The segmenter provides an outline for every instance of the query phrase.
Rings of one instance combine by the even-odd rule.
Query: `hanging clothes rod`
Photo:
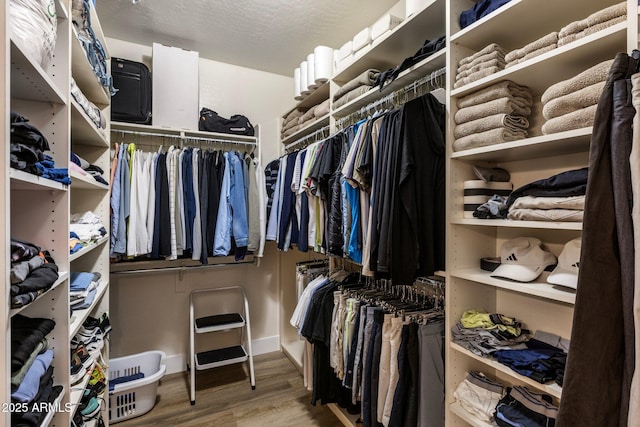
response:
[[[330,130],[330,126],[328,125],[317,130],[313,133],[305,136],[285,146],[285,151],[288,152],[294,148],[303,148],[311,143],[322,140],[328,138]]]
[[[254,260],[248,261],[230,262],[201,265],[183,265],[167,267],[136,269],[115,271],[110,272],[111,275],[141,274],[148,273],[171,272],[178,272],[182,273],[187,270],[206,269],[217,267],[228,267],[240,265],[256,264],[257,258],[252,259]]]
[[[430,73],[430,74],[418,79],[407,85],[367,105],[352,113],[337,120],[336,125],[338,129],[342,129],[364,118],[368,117],[381,106],[389,108],[400,106],[431,91],[444,88],[446,84],[444,77],[447,67],[443,67]]]
[[[239,141],[216,138],[212,138],[193,136],[186,135],[180,134],[166,134],[153,132],[141,131],[121,130],[112,130],[112,132],[140,136],[145,136],[166,138],[184,140],[193,140],[216,143],[231,144],[248,145],[255,146],[258,144],[253,141]]]

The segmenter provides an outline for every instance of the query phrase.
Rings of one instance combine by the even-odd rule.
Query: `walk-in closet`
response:
[[[3,344],[0,353],[0,427],[206,426],[429,427],[640,427],[640,0],[449,0],[303,1],[6,0],[2,16],[2,131],[6,140],[0,184],[0,263],[5,273],[5,303],[0,304]]]

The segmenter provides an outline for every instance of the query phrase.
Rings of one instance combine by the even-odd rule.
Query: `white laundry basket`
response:
[[[144,378],[115,385],[114,390],[109,392],[109,423],[115,423],[142,415],[150,411],[155,404],[158,384],[166,370],[165,362],[166,356],[163,351],[148,351],[132,355],[109,360],[109,380],[140,373],[144,373]]]

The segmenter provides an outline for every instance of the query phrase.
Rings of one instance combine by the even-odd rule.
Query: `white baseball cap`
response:
[[[504,278],[522,282],[530,282],[538,278],[543,271],[548,267],[556,264],[557,260],[555,256],[542,248],[542,243],[539,239],[530,237],[522,237],[509,240],[503,243],[501,250],[501,265],[491,273],[491,277]]]
[[[561,253],[558,258],[558,264],[547,279],[547,283],[565,286],[577,290],[578,275],[581,251],[581,236],[566,243]]]

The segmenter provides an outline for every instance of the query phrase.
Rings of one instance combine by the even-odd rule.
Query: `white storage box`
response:
[[[387,14],[378,20],[371,28],[371,37],[373,41],[378,38],[388,31],[394,28],[401,23],[403,19],[393,15]]]
[[[370,44],[371,40],[371,35],[369,26],[354,36],[352,43],[352,52],[356,52]]]
[[[164,376],[166,369],[165,363],[166,355],[161,351],[148,351],[133,355],[109,360],[109,380],[136,374],[140,372],[144,374],[144,378],[114,385],[114,390],[109,392],[109,423],[115,423],[142,415],[150,411],[156,403],[157,389],[160,379]]]
[[[353,52],[353,43],[351,40],[347,42],[337,51],[337,62],[339,62],[350,56]]]

